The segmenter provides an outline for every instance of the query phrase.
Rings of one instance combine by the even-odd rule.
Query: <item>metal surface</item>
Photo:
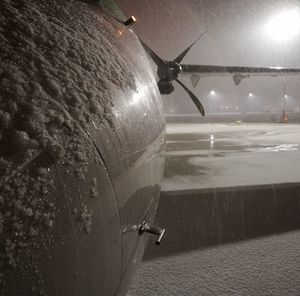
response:
[[[114,109],[109,110],[111,117],[111,124],[105,124],[95,123],[88,131],[104,159],[116,194],[120,214],[122,234],[122,283],[121,290],[127,290],[131,278],[143,254],[146,236],[139,236],[138,227],[144,220],[153,222],[158,203],[160,190],[160,184],[163,172],[163,161],[161,154],[165,141],[165,125],[162,104],[155,80],[145,53],[134,33],[121,27],[122,35],[118,35],[120,51],[132,65],[132,70],[135,78],[136,90],[128,89],[124,91],[116,89],[111,89]]]
[[[97,132],[101,139],[95,137],[96,144],[103,156],[110,174],[117,199],[121,221],[122,237],[122,279],[121,292],[126,291],[130,280],[143,254],[146,236],[139,237],[138,231],[131,231],[144,220],[153,221],[158,204],[163,166],[163,161],[161,154],[165,141],[165,125],[162,104],[153,74],[143,49],[133,32],[127,30],[120,38],[120,51],[132,64],[132,70],[135,78],[136,90],[120,91],[116,89],[112,89],[114,110],[110,110],[113,117],[113,128],[101,125]],[[96,130],[90,132],[95,135]]]
[[[295,68],[275,67],[255,67],[233,66],[227,66],[205,65],[181,64],[182,70],[182,75],[191,75],[191,80],[193,87],[196,87],[199,81],[201,76],[232,76],[234,81],[235,85],[239,85],[243,79],[248,78],[252,76],[269,76],[274,77],[300,75],[300,69]]]
[[[147,238],[146,234],[140,235],[138,229],[142,221],[153,222],[159,199],[161,179],[164,161],[161,155],[165,142],[165,124],[161,99],[152,71],[140,42],[132,31],[111,18],[111,24],[115,33],[108,36],[114,48],[122,58],[126,59],[136,87],[123,89],[113,84],[109,87],[111,102],[105,107],[105,118],[98,121],[94,120],[80,132],[83,145],[88,152],[88,159],[83,168],[80,162],[71,165],[52,158],[50,153],[44,152],[23,168],[30,177],[41,168],[46,169],[51,177],[51,190],[47,198],[54,209],[51,213],[53,221],[34,238],[26,236],[26,242],[17,254],[18,264],[13,267],[9,264],[0,265],[0,295],[58,295],[71,296],[125,295],[131,280],[143,254]],[[9,260],[10,253],[5,248],[9,239],[12,253],[14,247],[11,243],[11,232],[1,234],[1,249],[5,249]],[[30,202],[35,198],[39,200],[44,197],[37,191],[35,196],[26,197]],[[16,183],[24,177],[22,172],[11,181]],[[66,142],[73,136],[66,134]],[[97,192],[93,186],[97,183]],[[21,222],[27,224],[25,218]]]
[[[40,235],[26,237],[26,246],[19,249],[19,253],[15,256],[16,265],[13,269],[8,266],[1,266],[1,295],[98,295],[99,290],[108,295],[116,291],[121,278],[121,241],[118,209],[110,181],[106,170],[97,152],[91,143],[87,142],[90,147],[90,160],[84,180],[79,180],[76,176],[75,172],[78,167],[69,167],[55,163],[48,153],[43,153],[25,167],[24,171],[33,177],[40,168],[47,168],[51,175],[54,185],[50,195],[47,199],[51,201],[54,209],[53,213],[54,219],[50,229],[44,229]],[[83,218],[83,204],[88,206],[93,215],[91,223],[92,229],[91,233],[87,235]],[[97,198],[90,199],[90,185],[95,178],[100,186]],[[29,205],[33,199],[38,199],[42,196],[38,190],[27,199]],[[21,183],[23,172],[13,179]],[[23,224],[31,223],[29,219],[25,217],[21,220]],[[9,236],[6,240],[15,238]]]
[[[159,236],[158,237],[155,243],[157,245],[159,245],[160,244],[163,237],[165,233],[165,229],[164,229],[152,224],[150,224],[144,221],[141,225],[139,231],[140,235],[141,235],[145,232],[155,235]]]
[[[299,75],[300,69],[293,68],[277,67],[254,67],[232,66],[226,66],[204,65],[181,64],[182,72],[203,74],[204,75],[210,75],[214,76],[223,75],[227,75],[239,73],[244,74],[263,76],[265,75],[270,76],[276,76],[295,75]]]

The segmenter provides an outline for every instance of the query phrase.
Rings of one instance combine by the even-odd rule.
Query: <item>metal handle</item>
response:
[[[159,227],[148,223],[147,222],[143,222],[139,230],[140,235],[141,234],[145,232],[153,234],[158,236],[158,237],[155,243],[157,245],[159,245],[165,233],[165,229]]]

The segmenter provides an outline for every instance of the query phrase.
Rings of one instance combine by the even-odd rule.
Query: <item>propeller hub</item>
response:
[[[141,40],[141,42],[144,48],[151,57],[157,66],[157,73],[159,78],[158,85],[161,94],[169,94],[174,91],[174,87],[172,82],[175,81],[185,90],[196,106],[200,113],[204,116],[205,112],[203,107],[201,103],[196,96],[191,92],[187,86],[178,79],[179,75],[182,70],[182,68],[180,64],[182,60],[192,47],[195,43],[205,32],[200,35],[196,41],[195,41],[177,57],[172,61],[164,61],[149,47]]]
[[[181,65],[173,61],[165,61],[163,67],[158,67],[157,71],[158,77],[162,80],[170,82],[178,78],[179,75],[182,70],[182,69]]]
[[[158,83],[158,87],[161,94],[170,94],[174,91],[174,87],[172,83],[172,82],[164,80],[160,80]]]

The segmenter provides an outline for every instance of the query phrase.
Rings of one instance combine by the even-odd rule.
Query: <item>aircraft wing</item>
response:
[[[225,66],[205,65],[181,64],[182,70],[182,74],[191,74],[191,80],[194,87],[199,83],[200,77],[207,76],[232,76],[235,84],[239,85],[242,79],[248,78],[251,76],[270,76],[274,77],[294,75],[300,75],[300,69],[295,68],[273,67],[253,67],[231,66]]]

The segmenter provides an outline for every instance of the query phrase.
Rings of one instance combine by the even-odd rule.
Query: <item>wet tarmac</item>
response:
[[[245,295],[271,295],[275,296],[287,295],[298,296],[300,289],[300,230],[299,206],[300,166],[298,165],[300,157],[300,125],[296,124],[169,124],[167,130],[166,163],[162,195],[155,223],[166,228],[166,235],[158,249],[150,239],[142,265],[128,294],[132,296],[197,295],[226,295],[230,296]]]
[[[165,178],[163,186],[164,191],[222,187],[227,186],[237,186],[267,184],[273,184],[285,182],[300,182],[300,171],[296,164],[300,156],[300,125],[294,124],[244,124],[240,125],[226,124],[170,124],[167,128],[167,140],[166,157]]]

